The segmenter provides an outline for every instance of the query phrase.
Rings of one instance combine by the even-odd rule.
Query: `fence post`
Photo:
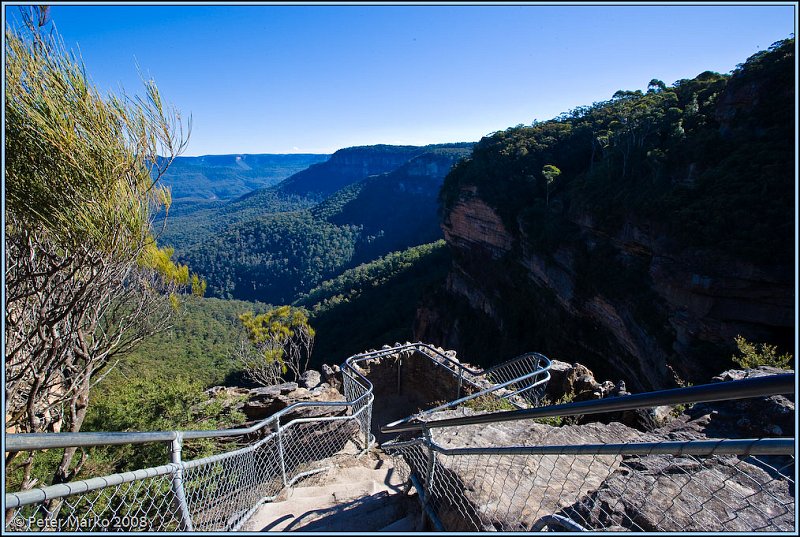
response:
[[[397,394],[400,395],[401,393],[401,376],[402,358],[402,354],[397,361],[398,365],[397,387]]]
[[[278,445],[279,457],[281,466],[282,478],[284,486],[288,486],[288,483],[286,471],[285,457],[283,443],[283,430],[280,423],[280,416],[278,416],[276,423],[277,429]]]
[[[185,493],[181,453],[183,436],[181,432],[176,431],[176,435],[171,444],[171,462],[178,465],[173,475],[172,482],[172,487],[176,500],[182,526],[184,531],[193,531],[193,525]]]
[[[363,421],[365,442],[364,445],[365,446],[363,452],[366,452],[370,447],[370,437],[371,433],[370,431],[372,419],[372,405],[371,401],[366,403],[367,408],[362,411],[362,414],[366,417]]]
[[[424,499],[421,517],[421,524],[424,529],[425,525],[425,519],[426,511],[432,511],[432,506],[430,506],[431,498],[431,490],[433,483],[433,475],[435,467],[435,452],[431,446],[432,442],[430,430],[426,426],[423,430],[423,444],[427,447],[428,451],[425,480],[423,485],[424,495]]]
[[[462,368],[459,368],[458,386],[457,389],[456,399],[460,399],[461,397],[462,384],[463,370]]]

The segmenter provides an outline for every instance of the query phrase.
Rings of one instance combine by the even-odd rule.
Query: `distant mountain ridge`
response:
[[[212,200],[216,201],[233,199],[258,189],[272,186],[308,167],[325,161],[331,156],[326,154],[228,154],[224,155],[208,155],[193,157],[177,157],[173,162],[162,179],[163,183],[171,188],[173,200]]]
[[[288,303],[325,279],[334,277],[349,268],[387,254],[442,238],[437,215],[437,196],[445,176],[458,160],[471,154],[471,142],[425,146],[366,146],[339,150],[328,160],[298,173],[276,186],[252,192],[217,207],[173,219],[163,242],[176,246],[176,256],[208,279],[209,296]]]
[[[424,146],[395,146],[382,144],[371,146],[358,146],[337,150],[326,162],[311,166],[307,169],[292,176],[277,186],[276,191],[287,194],[313,195],[326,197],[346,186],[369,176],[393,171],[413,158],[424,153],[446,148],[457,149],[471,149],[472,142],[450,144],[435,144]]]

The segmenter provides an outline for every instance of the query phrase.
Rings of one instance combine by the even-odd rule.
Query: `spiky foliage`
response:
[[[741,368],[755,368],[759,366],[764,365],[785,369],[792,369],[793,365],[793,355],[789,353],[778,354],[777,346],[764,343],[758,344],[750,342],[740,335],[736,335],[735,340],[739,354],[732,356],[732,361]]]
[[[145,98],[102,96],[92,85],[79,58],[67,50],[57,34],[41,30],[46,17],[28,17],[26,29],[5,29],[6,83],[6,376],[7,430],[12,432],[79,431],[86,413],[90,387],[101,379],[112,357],[131,349],[146,335],[166,328],[177,304],[175,294],[189,286],[188,269],[171,262],[171,251],[157,248],[151,224],[154,213],[170,201],[169,191],[157,185],[161,174],[187,142],[179,115],[164,105],[154,81],[145,81]],[[81,467],[70,468],[75,449],[66,451],[53,481],[67,481]],[[25,489],[36,483],[26,475]]]

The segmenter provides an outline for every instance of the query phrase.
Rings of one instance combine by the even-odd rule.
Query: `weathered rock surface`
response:
[[[748,438],[771,437],[790,437],[795,435],[795,406],[790,394],[743,399],[736,401],[727,401],[696,404],[686,410],[685,414],[692,420],[703,423],[702,433],[709,437]],[[788,373],[794,372],[767,366],[760,366],[752,369],[741,370],[731,369],[713,378],[713,382],[721,382]]]
[[[345,401],[344,395],[326,383],[319,384],[312,389],[300,387],[294,381],[281,384],[250,389],[235,387],[223,387],[219,386],[209,389],[206,393],[219,400],[228,401],[234,409],[243,412],[247,420],[246,425],[262,420],[291,405],[298,402],[326,402]],[[285,415],[280,422],[285,423],[295,418],[334,415],[342,414],[347,407],[303,406]]]
[[[554,513],[569,517],[587,529],[625,531],[790,531],[794,524],[793,483],[785,477],[794,474],[791,458],[753,456],[742,460],[734,456],[611,455],[465,455],[437,456],[438,481],[448,489],[437,507],[448,531],[492,530],[505,531],[527,531],[540,517]],[[444,448],[518,446],[574,445],[664,441],[676,439],[675,429],[644,433],[619,423],[554,426],[528,420],[467,426],[453,429],[432,429],[433,440]],[[434,414],[429,420],[476,414],[468,408]],[[684,426],[685,439],[703,438],[702,432]]]
[[[314,389],[320,384],[321,380],[321,376],[320,372],[313,370],[306,370],[300,377],[299,381],[299,385],[304,388],[310,389]]]
[[[331,366],[327,364],[322,364],[322,382],[329,384],[333,388],[341,391],[343,386],[343,382],[341,370],[339,365],[335,365]]]
[[[613,526],[633,531],[665,531],[698,532],[713,530],[738,531],[792,531],[794,527],[794,504],[793,491],[788,479],[776,480],[762,468],[733,456],[719,456],[711,458],[678,457],[654,455],[628,458],[593,492],[559,513],[578,521],[586,528],[601,529]]]
[[[439,457],[441,481],[455,483],[446,493],[453,496],[450,504],[442,507],[442,520],[449,531],[474,531],[475,527],[504,531],[525,531],[542,516],[556,512],[599,487],[618,467],[623,457],[615,455],[529,455],[495,456],[464,455]],[[510,422],[486,424],[447,429],[433,429],[433,441],[445,448],[550,445],[623,442],[644,438],[643,433],[618,423],[607,425],[595,424],[555,427],[527,420],[520,422]],[[442,412],[430,416],[432,420],[476,414],[468,408]]]

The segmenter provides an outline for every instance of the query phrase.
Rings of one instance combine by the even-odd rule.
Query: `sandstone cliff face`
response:
[[[448,213],[442,226],[445,238],[447,242],[457,248],[469,250],[479,249],[485,252],[491,258],[496,259],[510,251],[514,241],[513,237],[509,234],[498,215],[484,202],[479,198],[473,196],[474,191],[464,191],[464,195],[452,211]]]
[[[729,356],[734,337],[739,334],[756,341],[784,342],[792,336],[794,318],[792,267],[760,266],[734,259],[716,257],[712,263],[708,252],[681,249],[652,222],[627,222],[618,234],[610,237],[594,225],[591,214],[571,214],[571,220],[580,230],[579,240],[564,244],[552,255],[545,255],[527,240],[522,229],[508,230],[495,210],[466,188],[441,225],[447,241],[454,252],[454,263],[438,302],[458,301],[479,315],[470,321],[431,302],[422,305],[416,319],[415,338],[457,348],[467,359],[487,363],[487,357],[463,347],[469,332],[488,330],[474,323],[493,324],[486,339],[495,339],[498,346],[508,348],[506,356],[497,356],[494,362],[523,351],[536,350],[566,361],[583,361],[595,367],[609,367],[637,390],[652,389],[674,385],[674,375],[700,383],[719,369],[721,357]],[[605,264],[611,257],[629,268],[645,285],[640,296],[610,295],[576,290],[583,287],[581,267],[576,266],[580,256],[594,264]],[[523,294],[531,295],[531,301],[523,311],[509,311],[505,303]],[[594,254],[600,242],[611,247]]]
[[[537,351],[559,360],[584,363],[607,378],[623,378],[633,391],[670,387],[681,381],[705,383],[717,372],[730,367],[737,335],[790,350],[794,342],[794,212],[794,129],[794,43],[786,41],[750,58],[729,77],[706,71],[694,79],[676,82],[673,90],[622,94],[568,117],[526,127],[514,127],[486,137],[474,146],[471,158],[454,167],[444,182],[442,228],[454,260],[445,284],[420,304],[413,337],[457,350],[466,360],[486,366],[528,351]],[[551,163],[563,170],[552,189],[541,175],[542,166]]]

